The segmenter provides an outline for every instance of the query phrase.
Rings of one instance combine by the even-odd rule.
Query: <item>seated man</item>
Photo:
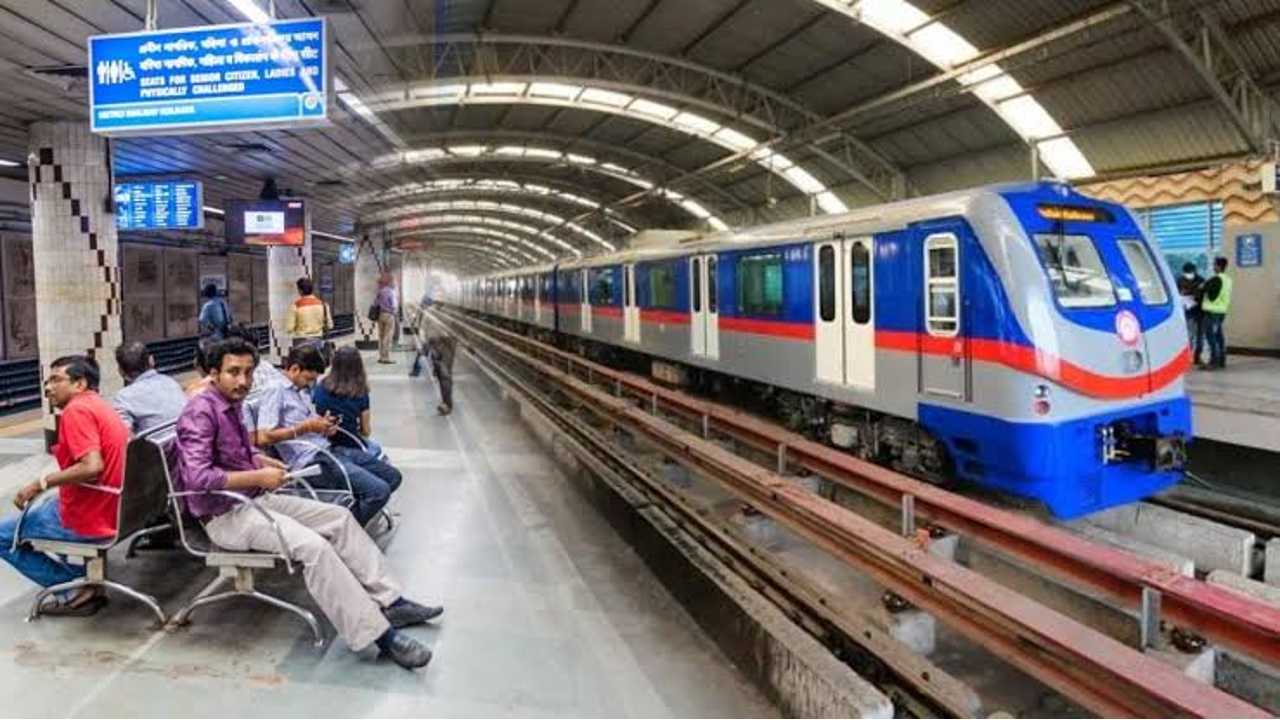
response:
[[[111,404],[134,436],[158,426],[176,420],[186,403],[187,398],[182,388],[174,379],[155,370],[154,358],[143,343],[135,341],[119,346],[115,352],[115,358],[125,385],[114,398]]]
[[[176,427],[180,485],[187,491],[231,491],[248,495],[273,517],[284,536],[290,558],[303,564],[306,587],[348,646],[357,651],[373,644],[404,668],[424,667],[431,659],[431,650],[396,629],[429,621],[444,612],[442,607],[425,607],[403,598],[398,584],[387,572],[385,557],[348,511],[338,506],[297,497],[269,493],[285,483],[286,474],[280,463],[255,452],[239,406],[248,392],[257,358],[254,348],[237,337],[216,344],[209,356],[213,380],[210,389],[193,397],[184,410]],[[201,521],[211,540],[229,551],[279,551],[277,537],[261,514],[250,506],[219,495],[188,496],[187,509]]]
[[[14,502],[20,510],[48,488],[59,487],[58,495],[31,509],[21,525],[21,537],[80,542],[113,537],[116,533],[118,496],[114,491],[122,486],[124,458],[130,434],[115,412],[97,393],[99,369],[87,356],[74,355],[55,359],[44,382],[45,394],[53,406],[62,410],[54,454],[60,470],[20,488]],[[0,520],[0,557],[33,581],[46,588],[83,578],[85,567],[57,560],[46,554],[23,547],[11,549],[20,516],[14,513]],[[71,593],[60,593],[54,605],[40,610],[44,615],[87,616],[98,612],[107,600],[96,588],[81,588]]]
[[[292,349],[286,358],[284,374],[290,382],[267,389],[258,406],[255,441],[259,447],[275,445],[281,457],[291,469],[300,469],[314,463],[322,467],[322,474],[310,481],[315,488],[346,490],[343,469],[350,480],[355,499],[351,510],[361,525],[367,524],[385,505],[402,480],[400,472],[390,465],[362,452],[346,452],[333,449],[327,437],[336,432],[337,418],[317,416],[308,392],[326,365],[315,346],[303,345]],[[333,452],[340,467],[319,449]],[[305,443],[289,442],[302,439]]]

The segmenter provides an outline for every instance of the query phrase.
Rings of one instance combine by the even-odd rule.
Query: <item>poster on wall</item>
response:
[[[5,294],[4,313],[4,358],[11,359],[35,357],[38,353],[38,338],[36,320],[35,277],[32,243],[29,237],[6,236],[3,240],[3,264]]]
[[[162,278],[162,249],[153,247],[124,245],[122,249],[124,293],[122,323],[122,332],[126,340],[147,342],[165,337],[164,308],[164,286]]]
[[[165,317],[167,336],[171,338],[193,336],[198,334],[197,301],[198,260],[196,251],[179,250],[170,248],[164,250],[165,306]]]

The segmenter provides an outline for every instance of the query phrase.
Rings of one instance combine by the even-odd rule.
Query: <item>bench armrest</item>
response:
[[[38,499],[58,488],[50,487],[35,496],[22,508],[15,528],[10,550],[16,552],[20,547],[22,542],[21,531],[27,515],[38,503]],[[79,486],[119,496],[121,492],[120,488],[101,486],[94,483],[81,483]]]
[[[279,525],[271,515],[258,503],[252,498],[242,493],[224,490],[201,490],[199,491],[178,491],[170,493],[170,498],[217,495],[230,498],[242,505],[249,505],[266,520],[276,536],[279,548],[279,555],[284,558],[286,569],[291,575],[294,571],[293,564],[289,556],[288,547]]]

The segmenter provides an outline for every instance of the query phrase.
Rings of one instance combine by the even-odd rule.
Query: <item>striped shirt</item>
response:
[[[293,337],[317,338],[323,337],[326,331],[332,328],[333,324],[326,304],[320,299],[313,295],[298,297],[291,306],[286,321],[286,332]]]

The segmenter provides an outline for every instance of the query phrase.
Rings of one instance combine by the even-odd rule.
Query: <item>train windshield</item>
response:
[[[1036,234],[1034,238],[1038,252],[1045,267],[1055,294],[1060,304],[1067,308],[1096,308],[1113,306],[1116,302],[1115,291],[1107,271],[1091,239],[1086,235]]]
[[[1121,239],[1118,244],[1136,281],[1141,299],[1146,305],[1165,305],[1168,301],[1168,295],[1156,265],[1147,247],[1140,239]]]

